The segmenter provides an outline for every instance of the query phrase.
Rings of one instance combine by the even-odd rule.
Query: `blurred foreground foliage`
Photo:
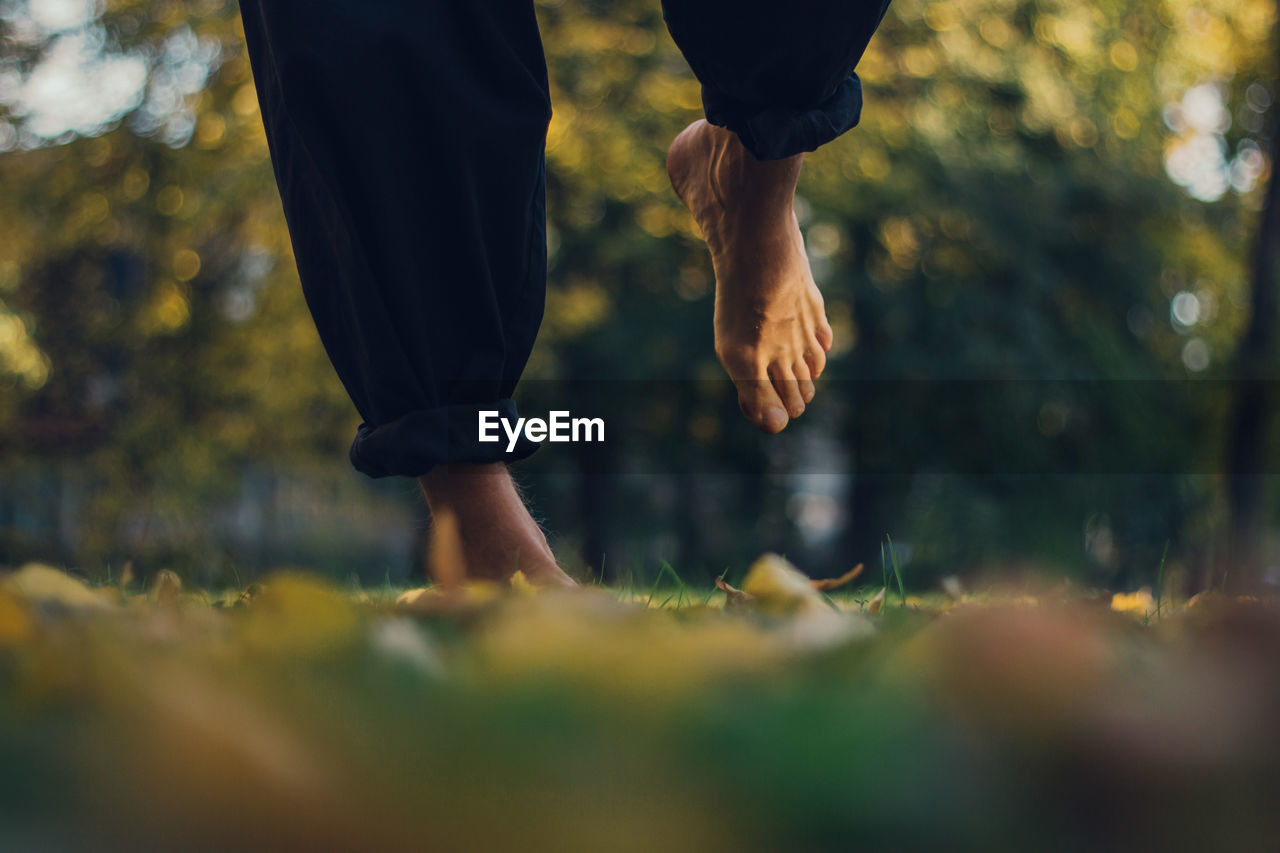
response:
[[[131,558],[229,582],[224,566],[280,563],[279,555],[236,546],[213,521],[263,471],[311,471],[339,467],[356,418],[322,354],[298,289],[234,2],[126,0],[79,4],[4,0],[0,12],[0,484],[0,563],[42,557],[101,571]],[[1276,93],[1271,42],[1274,6],[1266,0],[1112,0],[1084,5],[1056,0],[897,0],[859,68],[867,100],[862,126],[808,159],[799,211],[837,335],[831,379],[1035,378],[1149,380],[1230,375],[1230,356],[1244,319],[1247,259],[1260,188],[1268,175],[1266,114]],[[649,572],[664,557],[709,577],[766,546],[785,550],[823,571],[871,557],[887,529],[912,546],[909,557],[926,577],[995,560],[1044,564],[1120,585],[1151,575],[1166,542],[1190,577],[1211,563],[1223,507],[1213,476],[1059,478],[856,477],[867,436],[896,436],[905,456],[938,441],[927,429],[899,430],[891,400],[864,384],[857,399],[822,396],[802,423],[845,477],[831,494],[785,479],[787,461],[711,399],[656,412],[653,444],[626,468],[714,455],[743,476],[625,483],[576,473],[571,457],[533,459],[534,499],[571,552],[615,577]],[[665,33],[656,0],[538,2],[556,108],[548,139],[551,282],[546,320],[529,379],[622,381],[718,377],[711,341],[712,277],[691,222],[667,186],[662,162],[669,139],[699,113],[699,89]],[[1013,409],[1041,418],[1049,434],[1102,429],[1120,457],[1198,456],[1187,468],[1214,473],[1222,453],[1221,404],[1185,385],[1122,383],[1101,412],[1076,412],[1071,399],[1019,399]],[[975,444],[1010,444],[1012,412],[974,409],[959,414]],[[355,115],[341,119],[396,127],[395,115]],[[48,92],[87,91],[82,103]]]
[[[872,616],[865,592],[823,600],[781,560],[765,558],[741,582],[751,601],[723,607],[720,593],[698,593],[671,608],[645,607],[644,594],[506,592],[474,586],[448,595],[433,590],[397,607],[391,590],[342,590],[307,576],[286,573],[217,597],[185,591],[165,574],[147,591],[95,588],[36,564],[0,579],[0,842],[8,849],[147,849],[792,850],[1263,850],[1280,832],[1277,813],[1280,614],[1274,603],[1206,598],[1185,602],[1092,598],[1066,588],[1019,590],[939,601],[889,600]]]

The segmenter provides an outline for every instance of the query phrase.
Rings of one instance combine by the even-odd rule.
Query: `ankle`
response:
[[[510,485],[510,476],[503,462],[478,464],[465,464],[459,463],[437,466],[418,479],[430,509],[434,512],[444,509],[455,509],[474,501],[490,500]]]
[[[803,154],[775,161],[760,161],[747,150],[735,133],[717,128],[721,133],[714,147],[713,162],[709,174],[714,193],[721,199],[731,199],[737,208],[747,207],[773,218],[788,218],[792,215],[794,196],[803,162]]]

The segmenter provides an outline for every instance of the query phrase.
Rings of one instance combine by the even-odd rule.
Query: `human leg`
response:
[[[821,295],[813,279],[792,202],[804,152],[813,150],[857,124],[861,109],[861,86],[854,69],[887,8],[888,0],[799,0],[785,5],[714,0],[663,0],[664,13],[672,35],[701,82],[707,120],[693,123],[671,144],[667,167],[676,192],[697,220],[712,256],[716,279],[715,326],[717,354],[738,389],[740,407],[751,422],[766,432],[779,432],[814,396],[813,379],[820,375],[833,340]]]
[[[545,284],[544,142],[550,107],[545,65],[531,1],[493,0],[400,2],[391,0],[241,0],[242,17],[271,154],[304,292],[324,347],[363,420],[351,449],[351,462],[369,476],[420,476],[430,501],[451,501],[481,512],[479,503],[459,498],[460,490],[495,496],[493,476],[458,467],[451,476],[429,477],[430,471],[452,463],[489,466],[527,456],[535,446],[525,441],[508,454],[503,443],[478,442],[478,411],[495,410],[514,419],[511,394],[528,357],[541,319]],[[494,530],[526,530],[532,522],[522,505],[503,499],[492,506]]]
[[[456,520],[463,558],[469,576],[474,578],[504,580],[518,569],[532,584],[573,586],[574,582],[559,568],[544,535],[525,507],[503,462],[476,465],[452,464],[437,466],[419,479],[433,516],[439,517],[444,512],[452,513]]]

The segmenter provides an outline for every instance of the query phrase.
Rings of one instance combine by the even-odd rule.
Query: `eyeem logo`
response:
[[[507,452],[513,452],[521,434],[533,442],[548,440],[553,443],[576,442],[604,442],[604,422],[602,418],[573,418],[568,411],[550,411],[547,420],[539,418],[518,418],[514,424],[495,410],[481,410],[479,414],[478,431],[478,440],[483,443],[499,442],[501,438],[498,432],[500,426],[507,439]]]

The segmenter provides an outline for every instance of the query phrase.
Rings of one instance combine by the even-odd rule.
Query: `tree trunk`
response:
[[[1225,564],[1215,567],[1213,586],[1242,590],[1256,584],[1262,571],[1263,497],[1266,444],[1270,424],[1271,392],[1267,379],[1275,347],[1277,332],[1276,262],[1280,241],[1280,183],[1275,172],[1280,164],[1280,122],[1276,105],[1270,108],[1269,176],[1253,256],[1249,323],[1238,350],[1236,360],[1236,397],[1230,422],[1226,462],[1229,527]]]

